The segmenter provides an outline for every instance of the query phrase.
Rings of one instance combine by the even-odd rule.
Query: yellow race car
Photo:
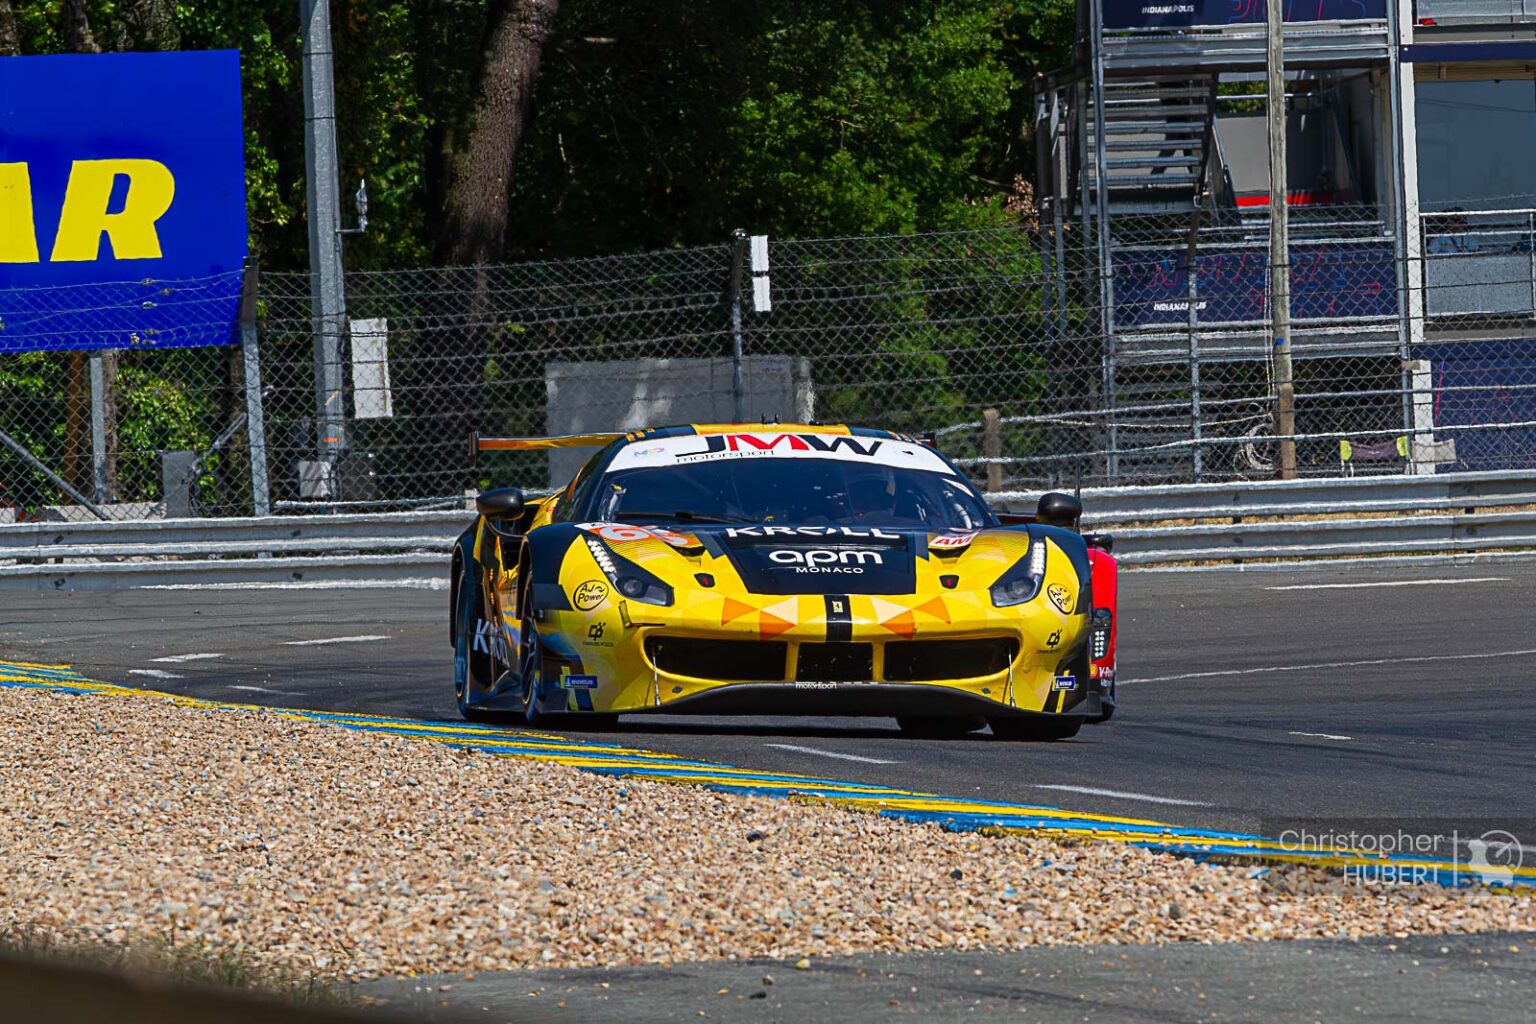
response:
[[[1046,495],[1034,522],[1001,522],[966,476],[932,446],[882,430],[820,425],[741,424],[670,427],[622,434],[536,439],[476,437],[477,451],[601,445],[563,491],[535,501],[512,487],[486,491],[477,499],[478,519],[459,539],[452,554],[451,621],[457,704],[466,717],[514,716],[529,723],[570,725],[637,713],[894,716],[905,732],[954,736],[989,726],[997,737],[1062,740],[1085,723],[1107,720],[1114,708],[1113,607],[1094,602],[1095,583],[1113,602],[1115,569],[1107,538],[1084,538],[1075,528],[1082,507],[1071,495]]]

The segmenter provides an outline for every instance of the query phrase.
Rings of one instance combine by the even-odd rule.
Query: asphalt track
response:
[[[1536,564],[1511,560],[1474,565],[1183,573],[1126,573],[1121,586],[1121,709],[1113,722],[1057,744],[1007,743],[983,735],[950,741],[908,739],[888,719],[626,718],[605,740],[748,767],[910,787],[952,796],[1052,804],[1089,812],[1152,817],[1185,825],[1274,833],[1285,825],[1478,835],[1497,825],[1536,847],[1536,755],[1529,738],[1536,733]],[[139,590],[101,593],[8,591],[0,618],[0,656],[67,663],[93,678],[221,700],[454,720],[444,590],[386,589]]]
[[[378,980],[362,987],[385,1008],[415,1021],[514,1021],[522,1024],[632,1024],[709,1020],[748,1022],[886,1021],[969,1022],[980,1020],[1162,1024],[1189,1022],[1447,1024],[1531,1020],[1536,974],[1536,940],[1528,934],[1492,934],[1357,941],[1049,947],[1006,953],[949,953],[869,955],[811,964],[804,972],[784,963],[757,961],[729,962]]]

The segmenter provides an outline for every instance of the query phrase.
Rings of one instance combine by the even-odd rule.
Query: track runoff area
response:
[[[1536,592],[1536,563],[1513,561],[1464,567],[1414,566],[1124,575],[1121,626],[1123,715],[1064,744],[1003,743],[985,736],[940,742],[901,737],[888,720],[626,718],[616,732],[561,736],[463,723],[453,713],[443,592],[432,589],[192,589],[25,595],[0,640],[26,654],[0,669],[0,683],[122,698],[168,694],[200,708],[246,707],[333,725],[578,767],[586,771],[684,782],[732,793],[824,801],[954,830],[1013,831],[1134,845],[1192,856],[1317,864],[1365,877],[1465,885],[1522,885],[1536,882],[1536,818],[1526,783],[1536,765],[1527,741],[1536,722],[1536,637],[1527,636],[1526,613]]]

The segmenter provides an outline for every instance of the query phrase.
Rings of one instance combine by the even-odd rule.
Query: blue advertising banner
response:
[[[1265,0],[1102,0],[1105,29],[1143,29],[1223,26],[1231,24],[1265,23],[1267,15]],[[1386,19],[1386,0],[1285,0],[1284,20],[1288,22],[1305,22]]]
[[[1311,244],[1292,245],[1292,319],[1311,320],[1396,317],[1398,311],[1393,247],[1379,243]],[[1188,305],[1188,279],[1183,254],[1122,250],[1115,254],[1115,325],[1120,328],[1186,325]],[[1257,250],[1227,250],[1199,254],[1197,274],[1197,315],[1201,323],[1254,323],[1267,319],[1268,253]]]
[[[239,60],[237,51],[0,58],[0,352],[233,345],[247,239]]]

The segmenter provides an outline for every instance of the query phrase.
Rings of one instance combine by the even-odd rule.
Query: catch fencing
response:
[[[0,517],[14,520],[362,512],[461,508],[465,491],[497,483],[544,489],[566,480],[583,453],[499,453],[474,461],[469,432],[520,435],[604,431],[680,422],[755,420],[852,422],[930,436],[991,491],[1272,479],[1277,463],[1267,295],[1267,222],[1248,211],[1114,220],[1113,237],[1095,238],[1090,221],[897,236],[789,240],[733,236],[715,244],[648,253],[495,266],[349,272],[346,333],[332,345],[317,345],[308,274],[268,271],[255,282],[237,347],[123,352],[111,357],[103,430],[91,432],[92,357],[68,353],[0,354]],[[1291,224],[1297,455],[1302,476],[1440,474],[1532,468],[1536,453],[1536,249],[1536,210],[1424,213],[1407,250],[1375,209],[1332,207],[1297,211]],[[323,352],[344,363],[317,374]],[[337,392],[317,390],[317,379],[343,381]],[[80,296],[32,296],[35,301],[80,302]]]
[[[0,525],[31,519],[136,519],[166,515],[236,515],[252,511],[251,411],[259,418],[259,371],[255,346],[242,346],[242,328],[229,315],[242,286],[241,270],[210,277],[7,290],[0,294]],[[223,344],[195,344],[210,337]]]

